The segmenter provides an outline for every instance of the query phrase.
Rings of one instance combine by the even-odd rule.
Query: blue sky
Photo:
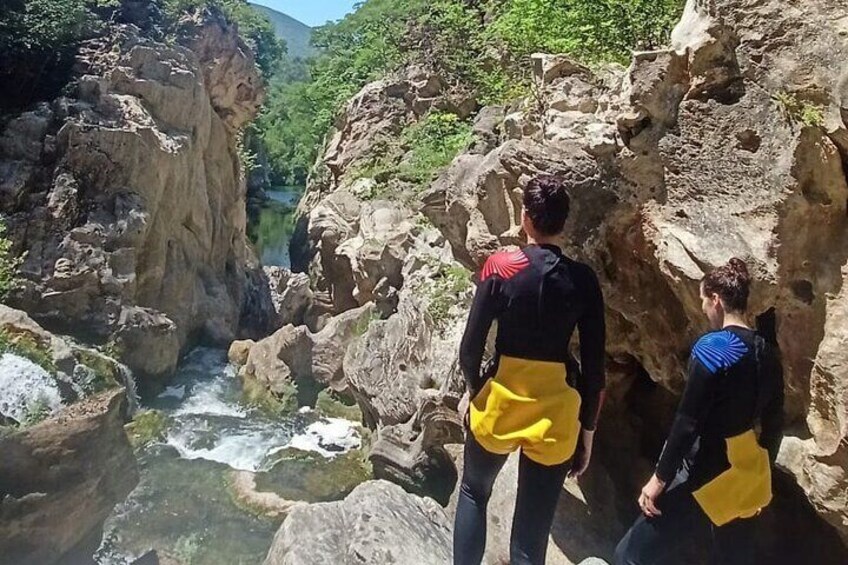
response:
[[[286,14],[310,26],[316,26],[321,25],[331,20],[337,20],[353,10],[353,5],[362,0],[250,0],[255,3],[267,6],[278,11]]]

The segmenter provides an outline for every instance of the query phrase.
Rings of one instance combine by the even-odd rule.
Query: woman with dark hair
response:
[[[590,267],[567,258],[556,243],[563,230],[569,211],[569,199],[561,180],[556,177],[544,176],[531,179],[523,195],[522,223],[529,244],[521,251],[496,253],[485,263],[461,345],[460,358],[470,404],[466,417],[468,431],[464,453],[464,463],[454,533],[454,564],[479,565],[484,554],[486,537],[486,509],[496,477],[511,452],[521,450],[516,504],[511,535],[511,564],[543,564],[554,513],[566,474],[579,477],[588,466],[604,384],[605,333],[603,300],[597,278]],[[481,374],[481,366],[489,328],[496,319],[498,323],[494,359]],[[582,372],[569,354],[569,343],[575,328],[579,331]]]
[[[615,565],[646,565],[681,562],[674,554],[698,530],[712,533],[712,564],[755,564],[753,527],[759,513],[771,500],[771,467],[776,457],[782,435],[784,391],[782,369],[776,352],[745,321],[751,279],[744,261],[734,258],[727,264],[709,273],[701,283],[702,308],[713,330],[700,338],[693,348],[689,363],[688,378],[677,414],[653,475],[643,489],[638,502],[643,513],[617,546]],[[760,427],[759,438],[754,430],[758,423]]]

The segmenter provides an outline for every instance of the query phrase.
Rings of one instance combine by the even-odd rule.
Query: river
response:
[[[124,503],[118,505],[104,526],[104,540],[95,559],[102,565],[127,565],[150,550],[184,565],[261,564],[282,518],[270,518],[246,506],[233,487],[236,472],[253,472],[258,490],[274,492],[287,500],[320,501],[341,499],[358,483],[370,477],[370,471],[361,454],[358,422],[326,417],[305,407],[296,413],[281,415],[245,403],[241,381],[223,350],[199,348],[187,355],[167,389],[156,397],[142,400],[142,410],[155,410],[164,417],[164,429],[160,439],[139,450],[140,483]],[[251,234],[264,264],[287,266],[292,211],[299,193],[288,190],[271,192],[271,198],[252,219]]]

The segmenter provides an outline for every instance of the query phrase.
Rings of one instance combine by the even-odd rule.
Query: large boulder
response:
[[[251,276],[246,235],[245,187],[240,168],[236,140],[237,132],[258,110],[264,93],[250,50],[240,41],[236,30],[213,11],[207,11],[183,23],[179,44],[168,45],[146,38],[133,26],[116,25],[110,35],[83,44],[78,55],[69,97],[62,97],[6,122],[0,134],[0,202],[16,252],[25,252],[23,285],[12,297],[12,301],[50,329],[104,341],[111,339],[127,353],[126,361],[142,378],[161,379],[174,370],[179,354],[191,339],[203,338],[216,343],[227,343],[235,337],[243,307],[264,303],[250,299],[250,287],[263,281]]]
[[[342,501],[314,504],[293,509],[278,532],[265,562],[266,565],[316,565],[330,563],[341,565],[368,564],[383,565],[416,563],[422,565],[443,565],[451,561],[451,524],[443,509],[431,499],[417,497],[407,493],[397,486],[384,481],[369,481],[359,486]]]
[[[76,404],[52,418],[34,426],[0,438],[0,448],[3,454],[0,467],[0,551],[6,563],[38,563],[47,565],[59,562],[81,562],[92,555],[99,545],[103,523],[115,505],[126,497],[139,481],[136,461],[123,428],[126,402],[122,391],[107,391]]]

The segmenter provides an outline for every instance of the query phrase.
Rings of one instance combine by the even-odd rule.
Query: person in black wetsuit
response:
[[[530,245],[519,251],[495,253],[484,266],[461,346],[460,359],[470,401],[466,418],[468,430],[454,534],[454,563],[458,565],[480,564],[484,553],[486,537],[486,509],[494,482],[509,453],[521,449],[516,505],[511,536],[511,564],[543,564],[555,509],[567,473],[579,477],[588,466],[605,383],[605,340],[604,303],[597,278],[592,269],[565,256],[553,240],[562,233],[569,210],[569,199],[562,182],[557,177],[545,176],[532,179],[524,191],[522,221]],[[494,358],[481,373],[487,335],[494,320],[498,324]],[[579,332],[582,371],[569,353],[569,343],[576,327]]]
[[[784,390],[782,370],[776,350],[744,323],[751,280],[744,262],[736,258],[707,275],[701,285],[702,307],[714,330],[701,337],[693,348],[689,363],[687,383],[677,414],[653,475],[642,491],[638,501],[643,513],[617,546],[615,565],[647,565],[681,562],[675,553],[699,529],[712,535],[711,563],[749,565],[755,563],[754,528],[759,511],[771,501],[771,466],[776,458],[782,435]],[[759,438],[753,430],[758,423],[760,427]]]

